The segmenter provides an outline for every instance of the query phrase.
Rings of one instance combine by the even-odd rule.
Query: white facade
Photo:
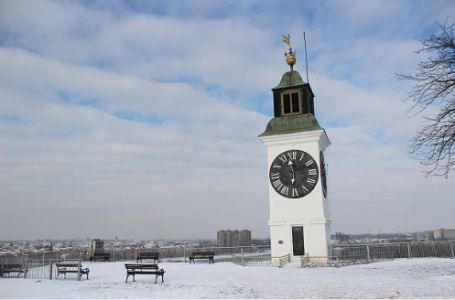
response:
[[[303,197],[299,198],[287,198],[282,196],[276,192],[269,181],[270,218],[268,223],[271,231],[271,241],[272,263],[275,265],[281,265],[281,260],[289,255],[290,263],[300,263],[301,259],[301,255],[294,255],[293,251],[292,230],[293,226],[303,226],[304,246],[305,255],[311,260],[320,262],[324,262],[330,254],[330,217],[328,205],[328,199],[324,197],[321,180],[320,177],[315,187],[310,193]],[[260,137],[267,147],[268,169],[269,170],[272,162],[282,152],[295,149],[304,151],[308,153],[318,162],[319,172],[319,177],[321,173],[320,158],[320,151],[324,152],[326,148],[331,144],[324,130],[315,130],[288,134],[284,134],[265,136]]]

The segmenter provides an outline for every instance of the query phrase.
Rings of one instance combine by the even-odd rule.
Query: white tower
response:
[[[320,127],[315,117],[314,108],[314,95],[309,84],[302,80],[299,73],[292,68],[296,60],[291,46],[286,56],[291,70],[283,74],[281,81],[278,86],[272,89],[274,101],[274,117],[267,125],[266,130],[258,137],[263,141],[267,148],[269,184],[270,220],[272,263],[280,267],[286,260],[299,265],[303,257],[316,262],[326,262],[330,253],[330,219],[328,207],[325,166],[323,153],[330,143],[324,129]]]

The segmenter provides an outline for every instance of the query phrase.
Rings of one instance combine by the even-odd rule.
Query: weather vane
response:
[[[289,48],[288,52],[285,52],[286,61],[287,63],[290,67],[291,71],[293,71],[293,66],[296,62],[295,51],[292,50],[291,43],[291,38],[290,34],[286,34],[288,35],[283,35],[282,41],[289,46]]]

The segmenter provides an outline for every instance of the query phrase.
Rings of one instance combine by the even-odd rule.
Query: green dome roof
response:
[[[280,82],[276,87],[271,90],[273,90],[287,88],[299,86],[306,84],[302,79],[300,75],[297,71],[289,71],[285,73],[284,73]]]
[[[315,117],[311,114],[299,114],[301,115],[296,115],[281,117],[276,117],[269,121],[267,125],[266,129],[260,136],[267,136],[281,134],[286,134],[305,131],[319,130],[322,129],[319,124]]]

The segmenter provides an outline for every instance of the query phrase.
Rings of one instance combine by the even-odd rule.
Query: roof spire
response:
[[[291,38],[290,34],[286,34],[288,35],[283,35],[282,41],[289,46],[288,52],[285,52],[286,61],[289,66],[290,66],[290,70],[293,71],[293,66],[296,62],[295,51],[292,50],[291,43]]]

